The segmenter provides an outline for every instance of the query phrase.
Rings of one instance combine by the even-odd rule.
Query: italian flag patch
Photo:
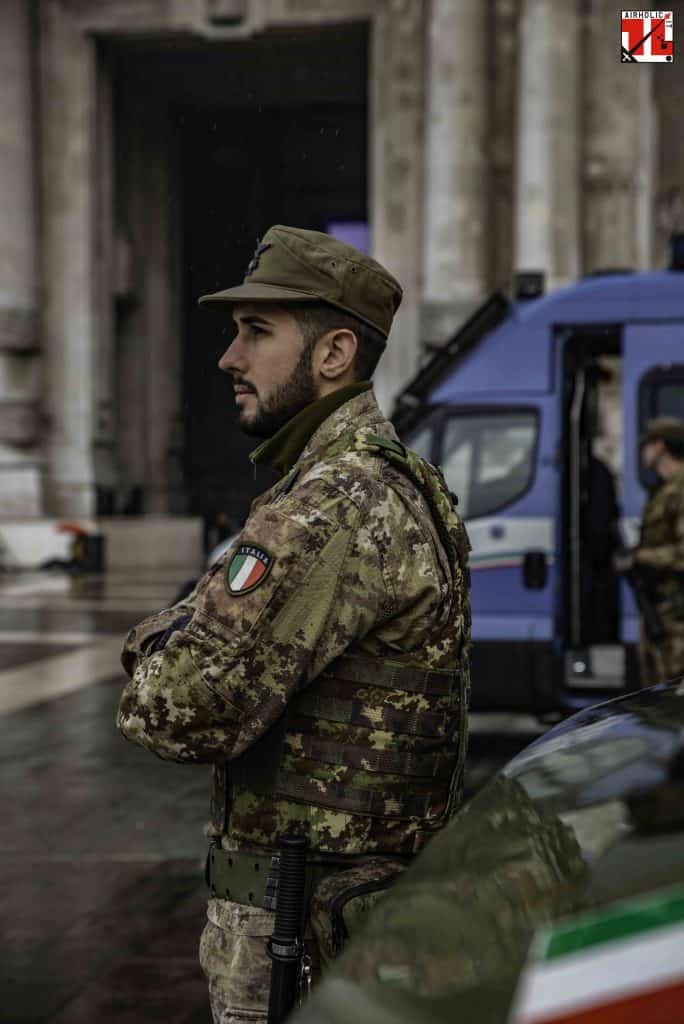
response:
[[[677,1024],[684,1022],[684,887],[677,886],[609,906],[601,911],[559,923],[549,931],[542,932],[533,945],[528,966],[521,979],[510,1024]]]
[[[226,575],[226,585],[229,592],[234,595],[244,594],[250,592],[263,582],[269,571],[274,560],[272,556],[262,548],[252,545],[244,544],[239,546],[228,564]]]

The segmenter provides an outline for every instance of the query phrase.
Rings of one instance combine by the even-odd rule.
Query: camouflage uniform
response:
[[[635,564],[638,569],[647,570],[650,589],[666,634],[664,641],[657,648],[647,638],[642,625],[640,643],[641,680],[643,686],[649,686],[684,673],[684,468],[674,477],[660,486],[644,507],[639,545],[635,552]]]
[[[253,461],[269,461],[283,433],[298,436],[302,443],[281,481],[254,501],[243,532],[185,601],[141,622],[127,637],[122,661],[132,678],[123,692],[116,724],[128,739],[169,760],[214,766],[210,863],[272,852],[281,833],[293,830],[307,835],[313,872],[371,871],[370,856],[397,869],[442,827],[460,801],[467,732],[469,613],[467,568],[468,540],[440,471],[405,450],[379,410],[369,382],[344,387],[307,407],[325,414],[302,439],[300,414],[252,454]],[[265,1019],[270,971],[265,945],[274,917],[248,898],[211,898],[200,951],[216,1023]],[[367,321],[388,328],[396,302],[376,263],[317,233],[284,228],[268,232],[247,273],[252,280],[261,275],[268,290],[279,266],[290,290],[305,259],[319,259],[315,288],[334,304],[356,309],[353,289],[367,271]],[[289,260],[290,248],[299,246],[297,261]],[[318,899],[317,917],[326,914]]]

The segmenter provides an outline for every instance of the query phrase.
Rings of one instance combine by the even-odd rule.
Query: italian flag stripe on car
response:
[[[560,924],[539,936],[534,942],[528,967],[522,975],[511,1018],[511,1024],[571,1024],[684,1024],[684,887],[676,887],[640,899],[613,905],[604,912],[583,916]]]

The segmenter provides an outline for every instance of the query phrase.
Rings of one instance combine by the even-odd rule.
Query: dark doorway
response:
[[[248,91],[244,105],[235,105],[235,94],[228,105],[182,105],[178,112],[182,164],[183,262],[185,293],[184,412],[185,436],[185,476],[190,513],[202,515],[210,525],[219,515],[238,522],[246,516],[252,498],[276,479],[261,467],[256,475],[247,455],[259,441],[245,436],[239,430],[229,377],[217,370],[217,362],[234,332],[230,315],[197,308],[198,295],[240,282],[260,236],[275,222],[324,231],[332,221],[366,221],[366,31],[355,30],[317,33],[242,44],[241,60],[248,59],[248,47],[260,47],[253,71],[254,94]],[[339,74],[334,92],[322,58],[326,53]],[[309,90],[288,91],[288,84],[303,76],[309,77]],[[277,75],[263,48],[270,45],[279,62]]]
[[[257,443],[239,432],[230,381],[216,365],[231,336],[232,318],[197,308],[199,295],[240,282],[259,237],[274,222],[325,230],[334,222],[367,222],[367,123],[368,27],[362,23],[264,33],[254,38],[216,42],[131,39],[102,50],[111,70],[115,100],[116,206],[117,237],[129,259],[117,262],[117,431],[122,493],[139,496],[134,508],[148,512],[158,491],[160,505],[205,517],[208,542],[216,538],[216,517],[238,523],[246,516],[252,498],[272,482],[268,472],[260,467],[256,479],[247,455]]]

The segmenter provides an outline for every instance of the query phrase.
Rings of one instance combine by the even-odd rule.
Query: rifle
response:
[[[272,962],[268,1015],[268,1024],[281,1024],[293,1008],[298,992],[300,976],[304,960],[304,947],[302,939],[305,895],[307,839],[302,836],[282,835],[279,842],[280,850],[274,929],[268,944],[268,952]]]

